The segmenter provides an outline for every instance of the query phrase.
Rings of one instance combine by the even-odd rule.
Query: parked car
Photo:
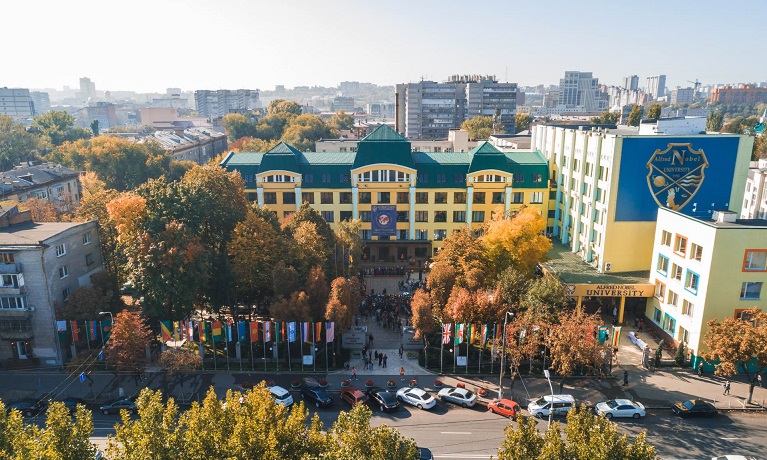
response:
[[[700,416],[715,416],[718,412],[715,406],[703,400],[688,400],[682,402],[676,403],[672,406],[672,410],[676,416],[677,415],[681,417]]]
[[[286,407],[289,407],[293,405],[294,401],[289,391],[282,387],[278,386],[270,386],[269,390],[272,396],[277,404],[281,404]]]
[[[516,402],[509,399],[503,399],[491,401],[488,405],[488,410],[494,413],[502,415],[506,417],[512,418],[516,418],[517,415],[521,410],[520,406]]]
[[[757,460],[757,458],[753,456],[735,455],[726,455],[722,456],[712,457],[712,460]]]
[[[434,460],[434,458],[432,452],[427,448],[418,447],[419,453],[419,460]]]
[[[32,417],[46,410],[48,405],[46,401],[41,401],[37,399],[25,399],[12,403],[6,405],[6,411],[9,412],[14,409],[20,412],[24,417]]]
[[[100,410],[103,414],[107,415],[109,414],[118,413],[122,410],[126,410],[130,414],[137,412],[137,408],[135,404],[132,400],[125,398],[120,398],[108,404],[100,406]]]
[[[325,390],[327,389],[317,386],[316,386],[303,389],[301,393],[303,397],[306,401],[314,404],[316,408],[324,407],[328,407],[332,404],[333,400],[329,393]]]
[[[476,402],[476,395],[468,389],[462,388],[444,388],[437,393],[441,400],[451,402],[460,405],[465,408],[474,406]]]
[[[340,390],[341,399],[351,406],[353,406],[359,403],[367,403],[368,398],[363,392],[358,389],[354,387],[348,387]]]
[[[66,406],[70,413],[70,414],[74,414],[77,410],[77,406],[80,405],[86,406],[86,402],[83,399],[74,397],[68,397],[61,400],[60,401]]]
[[[373,387],[367,390],[368,402],[372,407],[378,407],[381,412],[391,412],[399,409],[400,405],[395,395],[380,387]]]
[[[436,404],[436,400],[431,395],[421,388],[411,388],[405,387],[397,390],[396,396],[399,401],[407,403],[420,409],[432,409]]]
[[[598,403],[595,407],[595,412],[600,415],[604,415],[607,419],[614,417],[632,417],[636,419],[646,416],[645,407],[640,403],[626,399],[616,399]]]
[[[547,395],[530,402],[527,409],[530,414],[535,417],[541,418],[549,416],[550,412],[555,416],[564,416],[575,406],[575,401],[572,395]]]

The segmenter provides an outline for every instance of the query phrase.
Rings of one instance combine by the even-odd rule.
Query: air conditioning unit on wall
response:
[[[612,267],[612,263],[610,262],[606,262],[604,268],[605,272],[607,272],[611,271]]]

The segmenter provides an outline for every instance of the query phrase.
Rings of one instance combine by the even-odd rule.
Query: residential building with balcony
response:
[[[62,308],[71,292],[78,287],[89,285],[91,276],[101,270],[103,265],[96,222],[44,223],[31,222],[30,211],[20,211],[15,207],[0,208],[0,360],[16,362],[30,360],[42,364],[62,364],[68,355],[66,338],[60,338],[59,329],[67,330],[56,321],[62,320]]]
[[[16,167],[12,170],[0,173],[0,201],[10,200],[22,203],[32,198],[43,199],[49,201],[60,211],[66,211],[79,204],[81,188],[79,180],[80,172],[62,166],[54,163],[46,163],[38,165],[29,165],[23,164]]]

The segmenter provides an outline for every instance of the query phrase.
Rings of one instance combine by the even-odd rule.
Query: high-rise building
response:
[[[4,87],[0,89],[0,114],[4,114],[10,116],[15,119],[25,119],[33,117],[35,114],[34,104],[28,89],[18,88],[10,88]]]
[[[79,79],[80,89],[78,93],[78,98],[85,100],[96,96],[95,82],[93,82],[87,77],[83,77]]]
[[[216,118],[222,117],[234,110],[253,110],[261,107],[259,94],[259,90],[240,89],[236,90],[219,90],[215,91],[207,90],[195,90],[195,101],[198,112],[205,117]]]
[[[395,125],[397,132],[411,139],[446,139],[450,129],[458,129],[464,120],[477,116],[493,116],[496,110],[500,110],[500,119],[506,133],[515,133],[515,126],[517,83],[499,83],[494,76],[468,75],[453,75],[445,82],[422,81],[417,83],[400,84],[396,85],[395,106]]]
[[[34,104],[34,109],[35,115],[40,115],[50,111],[50,98],[49,93],[45,92],[37,91],[31,91],[30,95]]]
[[[585,112],[602,112],[608,108],[609,97],[606,93],[602,93],[599,85],[598,78],[594,78],[591,72],[570,71],[566,71],[564,78],[560,79],[559,92],[558,108],[575,110]]]
[[[622,87],[628,90],[638,90],[639,77],[636,75],[630,75],[632,76],[625,77],[623,78]]]
[[[354,96],[360,92],[360,83],[355,81],[345,81],[340,83],[338,88],[340,92],[341,92],[343,96]]]
[[[647,86],[646,91],[650,98],[657,99],[666,95],[665,89],[666,85],[666,75],[659,75],[655,76],[647,77]]]
[[[670,100],[670,105],[688,105],[693,103],[695,94],[695,88],[677,88],[671,91]]]
[[[372,103],[367,105],[366,113],[372,118],[377,119],[393,119],[395,112],[395,105],[390,103]]]
[[[337,112],[343,110],[347,113],[351,113],[355,111],[354,97],[336,96],[333,100],[331,107],[331,110]]]

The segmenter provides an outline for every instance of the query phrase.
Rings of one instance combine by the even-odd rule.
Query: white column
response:
[[[263,188],[259,186],[257,186],[257,200],[259,208],[264,206],[264,195]]]
[[[506,186],[505,189],[505,211],[507,216],[510,210],[512,191],[512,187],[510,186]]]
[[[358,208],[359,200],[359,194],[358,187],[353,185],[352,189],[352,193],[353,215],[353,219],[356,219],[355,220],[359,218],[359,212]]]
[[[473,186],[467,186],[467,200],[466,222],[470,229],[471,228],[472,220],[472,215],[473,193]]]
[[[300,186],[296,186],[295,191],[296,211],[298,211],[299,210],[302,203],[302,190]]]
[[[415,240],[415,208],[416,186],[410,186],[409,191],[409,205],[410,209],[408,217],[409,217],[409,231],[408,240]]]

